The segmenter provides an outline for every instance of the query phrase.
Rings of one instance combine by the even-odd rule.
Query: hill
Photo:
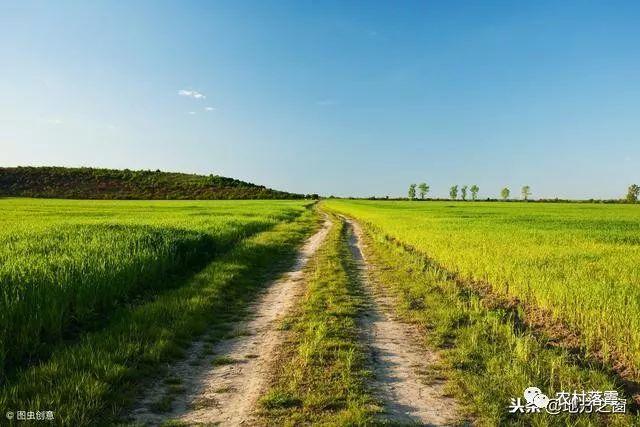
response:
[[[206,176],[191,174],[143,170],[138,171],[88,168],[44,167],[14,167],[0,169],[0,196],[48,198],[93,199],[289,199],[304,198],[304,195],[279,191],[235,179],[213,175]]]

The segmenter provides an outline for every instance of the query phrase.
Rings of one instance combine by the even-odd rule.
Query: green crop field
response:
[[[445,269],[464,278],[488,283],[496,291],[543,309],[578,332],[581,346],[636,380],[640,377],[640,208],[630,205],[452,202],[386,202],[330,200],[323,203],[328,208],[353,217],[367,224],[379,234],[394,238],[435,261]]]
[[[231,307],[242,298],[231,291],[203,303],[201,299],[212,296],[207,287],[239,286],[246,293],[251,293],[233,280],[264,282],[264,278],[280,264],[292,261],[296,246],[309,231],[312,224],[307,201],[84,201],[0,199],[0,357],[1,405],[10,408],[12,403],[29,401],[39,408],[43,402],[57,402],[62,418],[91,420],[91,407],[102,413],[116,380],[109,376],[102,378],[98,372],[108,371],[114,351],[120,354],[112,367],[122,373],[144,360],[165,357],[172,333],[187,336],[201,330],[201,326],[180,330],[180,321],[199,321],[212,315],[204,311],[221,304]],[[192,275],[207,265],[218,273],[196,285]],[[65,377],[88,375],[76,384],[69,383],[66,396],[61,383],[55,392],[49,385],[65,381]],[[183,299],[191,288],[198,300]],[[75,398],[79,411],[74,414],[70,406]],[[149,352],[155,344],[160,346],[151,357]],[[149,328],[165,328],[156,335]],[[127,332],[135,331],[127,344]],[[186,304],[177,311],[173,305]],[[154,307],[168,312],[154,312]],[[89,376],[94,382],[86,384]]]
[[[288,332],[269,386],[261,397],[261,415],[266,421],[361,423],[377,420],[384,407],[370,388],[369,346],[360,336],[371,301],[349,245],[351,233],[339,215],[355,218],[362,226],[366,260],[372,280],[394,296],[394,309],[404,321],[425,326],[411,331],[425,346],[441,353],[441,364],[421,368],[447,380],[448,393],[462,403],[459,416],[490,425],[506,423],[521,424],[632,425],[631,417],[513,416],[504,410],[510,399],[532,384],[552,391],[561,389],[616,390],[631,398],[640,377],[640,211],[635,205],[551,203],[324,200],[318,205],[303,200],[261,201],[141,201],[0,199],[0,408],[54,409],[58,423],[70,425],[110,424],[129,419],[131,408],[153,379],[161,378],[175,361],[184,360],[193,340],[204,340],[210,346],[234,334],[239,321],[252,311],[259,292],[293,265],[301,244],[318,226],[322,210],[334,225],[327,238],[304,271],[306,293],[284,324]],[[552,336],[556,327],[565,328],[578,351]],[[488,288],[503,301],[493,305],[481,291]],[[171,408],[169,394],[151,406]],[[531,323],[531,313],[543,318],[542,326]]]

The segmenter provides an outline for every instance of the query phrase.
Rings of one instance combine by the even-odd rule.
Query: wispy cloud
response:
[[[331,99],[324,99],[316,102],[316,105],[321,106],[333,106],[338,104],[339,102],[335,100]]]
[[[208,106],[204,108],[206,112],[207,111],[214,111],[217,109],[214,107]]]
[[[193,90],[187,90],[183,89],[178,91],[178,95],[192,98],[197,99],[205,99],[206,97],[205,95],[197,91]]]
[[[196,113],[195,111],[190,111],[186,114],[193,115],[197,114]]]
[[[63,123],[61,119],[56,118],[52,118],[50,119],[46,119],[45,122],[49,124],[58,125],[62,124]]]

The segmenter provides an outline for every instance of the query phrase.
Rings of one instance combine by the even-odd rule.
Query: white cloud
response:
[[[187,90],[183,89],[178,91],[178,95],[181,96],[190,97],[196,99],[205,99],[206,97],[205,95],[199,92],[192,90]]]
[[[207,111],[215,111],[216,109],[216,108],[209,106],[208,106],[204,108]]]
[[[338,101],[330,99],[323,99],[325,100],[320,100],[316,102],[316,105],[321,106],[333,106],[338,104]]]
[[[191,111],[187,113],[190,115],[194,115],[197,113],[195,111]]]

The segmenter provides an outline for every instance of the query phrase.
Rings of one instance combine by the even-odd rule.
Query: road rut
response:
[[[370,363],[374,376],[371,387],[384,408],[381,418],[394,423],[405,423],[413,425],[459,425],[459,411],[454,399],[445,396],[443,391],[444,381],[433,379],[429,372],[437,361],[437,355],[416,340],[419,334],[412,326],[398,319],[394,313],[394,301],[386,295],[380,286],[374,286],[370,278],[369,267],[364,256],[362,234],[362,230],[357,222],[345,218],[349,231],[349,246],[359,268],[361,279],[368,301],[368,307],[364,310],[361,320],[363,339],[370,350]]]
[[[161,413],[154,409],[154,403],[167,394],[167,384],[159,381],[151,387],[132,412],[132,418],[138,423],[145,425],[159,425],[169,420],[180,421],[189,425],[207,424],[224,425],[252,425],[255,421],[253,410],[267,383],[271,363],[275,355],[276,348],[283,340],[283,332],[278,329],[279,322],[302,293],[303,270],[308,261],[327,236],[331,223],[327,218],[321,229],[306,241],[293,268],[279,280],[270,285],[249,311],[254,314],[251,318],[235,325],[236,336],[214,344],[210,357],[201,358],[206,341],[197,341],[191,347],[186,358],[169,369],[169,377],[179,378],[184,392],[175,396],[169,412]]]

